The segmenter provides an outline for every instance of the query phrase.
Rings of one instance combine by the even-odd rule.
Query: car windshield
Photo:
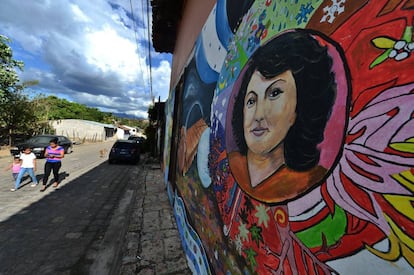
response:
[[[143,142],[144,140],[144,138],[143,137],[139,137],[131,136],[133,137],[129,137],[128,140],[134,140],[139,142]]]
[[[113,148],[120,149],[130,149],[134,147],[134,145],[130,143],[115,143],[113,147]]]
[[[33,137],[28,140],[28,143],[49,143],[52,138],[53,137],[47,136],[35,136],[37,137]]]

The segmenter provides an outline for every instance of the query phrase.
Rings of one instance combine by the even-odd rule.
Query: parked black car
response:
[[[133,140],[137,142],[138,143],[142,144],[144,143],[146,139],[144,137],[140,136],[130,136],[129,135],[128,140]]]
[[[23,147],[28,146],[32,148],[32,152],[39,158],[43,158],[44,156],[45,149],[49,146],[50,142],[53,138],[58,138],[58,145],[62,146],[67,154],[72,152],[73,145],[72,141],[68,138],[64,136],[56,135],[38,135],[32,137],[26,141],[20,144],[18,144],[10,149],[10,153],[14,156],[16,155],[20,155],[23,149]]]
[[[147,151],[146,149],[147,145],[146,138],[145,138],[141,136],[130,136],[129,135],[128,140],[132,140],[136,142],[140,145],[140,151],[141,153],[145,153]]]
[[[138,163],[140,159],[140,144],[133,140],[119,140],[115,142],[110,151],[109,156],[108,162],[111,164],[117,161],[127,162]]]

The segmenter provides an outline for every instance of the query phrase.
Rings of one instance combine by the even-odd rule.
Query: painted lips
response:
[[[257,127],[252,130],[251,131],[253,134],[254,135],[259,137],[263,135],[264,134],[268,131],[268,128]]]

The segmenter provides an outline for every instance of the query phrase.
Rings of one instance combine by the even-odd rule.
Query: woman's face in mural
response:
[[[244,134],[248,150],[254,154],[265,155],[270,152],[282,143],[290,128],[294,124],[296,116],[295,112],[297,99],[297,92],[294,78],[290,70],[288,70],[274,77],[267,79],[258,71],[254,72],[247,86],[247,92],[244,101],[243,114],[244,118],[243,122]]]
[[[283,33],[266,42],[251,55],[232,88],[232,95],[227,115],[226,126],[231,128],[226,133],[226,142],[228,161],[233,177],[242,190],[256,200],[268,203],[286,202],[304,194],[323,181],[339,153],[340,143],[335,143],[337,149],[331,150],[333,138],[325,139],[329,134],[324,130],[329,125],[330,133],[343,132],[338,129],[331,129],[337,122],[340,128],[345,119],[344,115],[340,121],[332,120],[334,124],[327,125],[336,100],[337,85],[333,68],[334,61],[329,53],[329,49],[319,37],[310,33],[306,30],[296,30]],[[340,102],[344,103],[346,99],[342,97]]]

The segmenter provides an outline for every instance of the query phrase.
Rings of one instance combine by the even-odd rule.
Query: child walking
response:
[[[5,171],[10,170],[12,171],[12,175],[15,182],[19,173],[21,169],[21,165],[20,158],[19,156],[14,156],[13,162],[7,167],[6,167]]]
[[[31,187],[35,187],[38,183],[38,182],[35,176],[34,172],[36,169],[36,156],[31,152],[31,148],[26,146],[23,151],[23,152],[20,156],[21,164],[21,168],[18,174],[15,184],[15,188],[10,189],[12,192],[16,191],[19,187],[22,178],[25,173],[28,172],[32,180],[32,182]]]

